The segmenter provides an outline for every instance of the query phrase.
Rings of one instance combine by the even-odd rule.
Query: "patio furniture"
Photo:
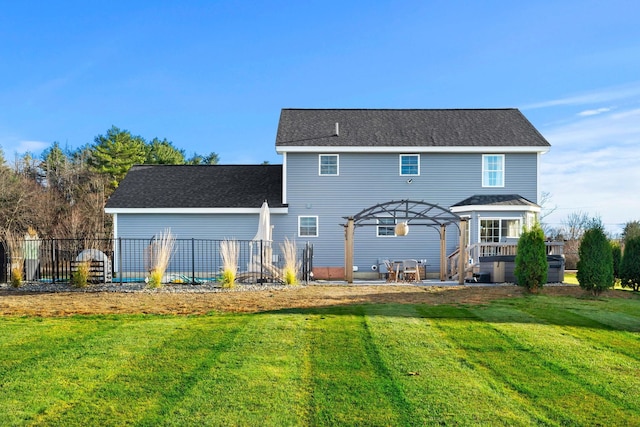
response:
[[[387,282],[397,282],[398,278],[398,264],[389,260],[385,260],[382,262],[384,262],[387,272]]]
[[[420,275],[418,265],[418,261],[413,259],[409,259],[407,260],[403,260],[402,265],[402,277],[403,281],[408,282],[421,282]]]

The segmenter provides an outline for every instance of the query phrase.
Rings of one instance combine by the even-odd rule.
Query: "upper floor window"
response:
[[[400,175],[419,175],[420,165],[420,156],[417,154],[412,154],[410,155],[400,155]]]
[[[379,218],[377,221],[378,225],[377,226],[377,237],[391,237],[395,236],[395,230],[396,222],[395,218]]]
[[[494,154],[490,155],[482,155],[483,166],[482,185],[484,187],[504,187],[504,172],[505,156],[502,154]]]
[[[339,173],[339,156],[336,154],[320,154],[319,157],[319,175],[332,175],[337,176]]]
[[[298,216],[298,237],[318,237],[318,216]]]

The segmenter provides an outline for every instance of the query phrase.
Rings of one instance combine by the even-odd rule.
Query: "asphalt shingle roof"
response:
[[[547,147],[551,146],[518,109],[282,109],[276,139],[276,146],[286,151],[285,147],[304,146],[323,146],[332,147],[343,146],[384,147],[511,147]],[[339,136],[335,136],[336,123],[339,124]]]
[[[282,165],[136,165],[131,168],[116,190],[106,203],[107,208],[259,208],[266,199],[270,207],[282,207]]]
[[[455,204],[451,207],[464,206],[474,206],[478,205],[483,206],[491,205],[502,206],[532,206],[537,207],[538,205],[519,195],[515,194],[511,194],[509,195],[474,195]]]

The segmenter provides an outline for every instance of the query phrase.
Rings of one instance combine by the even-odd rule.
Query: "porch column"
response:
[[[354,217],[349,217],[346,224],[345,229],[345,260],[344,264],[345,272],[345,280],[349,283],[353,283],[353,260],[354,244],[353,240],[354,236]]]
[[[446,226],[441,223],[439,232],[440,234],[440,280],[445,282],[446,278],[446,271],[447,267],[446,258]]]
[[[466,265],[468,256],[467,251],[467,230],[468,222],[466,218],[461,218],[460,223],[460,247],[458,264],[458,268],[459,284],[462,285],[464,284],[465,274]]]

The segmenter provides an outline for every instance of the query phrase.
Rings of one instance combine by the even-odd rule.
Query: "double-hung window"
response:
[[[415,176],[419,175],[420,167],[420,158],[419,154],[400,154],[400,176]]]
[[[391,237],[395,236],[395,232],[396,222],[395,218],[379,218],[377,222],[378,222],[377,229],[377,237]]]
[[[336,154],[319,154],[319,175],[324,176],[335,176],[339,175],[339,156]]]
[[[298,237],[318,237],[318,216],[298,216]]]
[[[482,155],[482,187],[504,187],[505,178],[504,175],[505,156],[501,154]]]

